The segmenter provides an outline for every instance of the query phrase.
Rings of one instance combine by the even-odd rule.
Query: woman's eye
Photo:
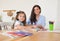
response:
[[[21,16],[20,15],[20,17],[21,17]]]

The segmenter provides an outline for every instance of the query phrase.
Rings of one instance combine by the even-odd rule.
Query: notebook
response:
[[[27,36],[31,36],[32,34],[32,33],[21,31],[12,32],[14,31],[10,32],[6,32],[9,34],[15,36],[22,37]]]

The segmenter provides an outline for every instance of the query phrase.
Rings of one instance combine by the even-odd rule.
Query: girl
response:
[[[16,29],[20,30],[25,28],[26,22],[26,16],[25,12],[21,11],[18,11],[16,17],[16,19],[14,25],[14,29]]]

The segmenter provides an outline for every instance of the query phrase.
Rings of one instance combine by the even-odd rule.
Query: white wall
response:
[[[13,21],[11,20],[12,17],[15,16],[16,14],[13,15],[12,17],[7,16],[7,14],[2,12],[2,10],[4,10],[4,9],[13,9],[19,11],[19,10],[25,11],[26,14],[28,19],[29,16],[32,8],[32,9],[33,5],[38,4],[41,6],[42,9],[42,13],[40,13],[46,17],[46,23],[48,23],[46,24],[46,28],[49,28],[49,21],[54,21],[55,23],[54,24],[54,28],[57,29],[58,26],[60,26],[60,25],[57,25],[60,24],[59,22],[60,22],[59,17],[60,17],[60,14],[59,13],[60,13],[58,9],[60,9],[60,5],[59,5],[58,0],[0,0],[0,14],[3,15],[3,21],[8,21],[8,22]],[[59,5],[58,7],[56,6]],[[59,8],[58,7],[59,7]],[[58,8],[58,9],[57,8]],[[59,13],[58,12],[59,12]],[[58,21],[59,21],[59,22]]]
[[[58,0],[58,8],[57,19],[57,25],[56,23],[57,28],[56,29],[60,30],[60,0]]]
[[[47,22],[46,27],[49,28],[49,21],[54,21],[54,29],[56,29],[57,16],[57,1],[59,0],[39,0],[38,3],[41,7],[42,9],[42,16],[43,14],[46,18],[46,24]]]
[[[7,9],[7,10],[10,9],[17,10],[17,11],[21,10],[25,12],[27,15],[27,17],[29,17],[31,10],[32,6],[37,3],[37,0],[0,0],[0,11],[1,9],[0,14],[4,16],[2,16],[3,19],[1,20],[5,21],[9,21],[7,22],[12,21],[11,18],[17,14],[15,14],[11,17],[7,16],[6,12],[1,11]]]

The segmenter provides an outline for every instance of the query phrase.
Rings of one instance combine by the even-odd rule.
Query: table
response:
[[[60,41],[60,32],[50,32],[44,31],[41,31],[37,32],[33,32],[35,33],[31,36],[28,36],[23,38],[11,39],[8,37],[1,35],[0,36],[0,41],[6,41],[4,40],[8,41],[6,40],[11,41]]]

